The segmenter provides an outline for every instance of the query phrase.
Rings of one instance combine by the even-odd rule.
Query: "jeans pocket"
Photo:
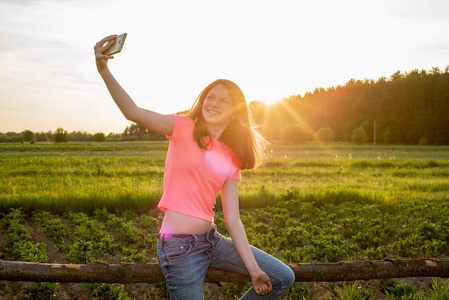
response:
[[[193,247],[191,243],[184,243],[180,244],[176,243],[178,244],[170,244],[166,245],[163,250],[165,253],[167,258],[170,259],[179,259],[184,257],[188,255],[191,251]]]

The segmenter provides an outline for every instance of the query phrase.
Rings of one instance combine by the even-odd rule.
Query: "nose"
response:
[[[217,99],[213,99],[209,104],[210,106],[214,108],[218,108],[220,107],[219,102]]]

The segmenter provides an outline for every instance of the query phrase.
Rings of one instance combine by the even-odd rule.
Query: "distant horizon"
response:
[[[449,48],[449,2],[442,0],[377,0],[359,1],[355,0],[299,2],[292,0],[277,2],[254,0],[241,1],[231,0],[224,6],[217,2],[205,0],[160,2],[113,0],[88,1],[84,0],[44,0],[38,1],[16,0],[0,0],[0,34],[5,42],[0,44],[0,132],[20,132],[27,129],[36,132],[55,131],[59,126],[69,131],[106,132],[119,132],[129,124],[114,103],[95,67],[93,46],[105,36],[127,32],[128,37],[122,51],[110,63],[110,68],[116,78],[139,106],[161,113],[176,113],[190,108],[197,96],[206,85],[219,78],[231,79],[241,87],[248,101],[274,101],[322,88],[346,84],[350,80],[377,80],[398,71],[403,73],[416,69],[446,68],[449,63],[447,55]]]
[[[406,74],[414,70],[423,71],[421,70],[429,71],[434,70],[432,69],[437,68],[442,72],[449,68],[449,64],[443,68],[435,67],[435,66],[428,69],[420,69],[416,68],[404,71],[398,70],[393,73],[389,75],[385,75],[381,76],[376,79],[372,78],[351,78],[347,80],[344,84],[333,85],[325,87],[321,86],[317,86],[312,90],[306,91],[302,93],[298,93],[286,96],[274,101],[254,100],[247,100],[248,105],[250,102],[257,101],[263,102],[269,105],[283,100],[292,96],[296,96],[300,95],[303,96],[308,93],[313,93],[315,89],[319,88],[323,88],[325,90],[336,87],[340,86],[344,86],[352,80],[358,81],[373,80],[377,83],[380,78],[385,78],[389,80],[391,76],[397,72],[399,72],[402,74]],[[45,132],[43,133],[54,132],[58,128],[62,128],[69,133],[74,132],[86,132],[90,134],[101,132],[107,135],[111,133],[117,134],[121,134],[125,128],[134,123],[130,121],[126,121],[129,123],[119,132],[115,132],[111,131],[110,132],[98,131],[92,132],[92,131],[77,129],[69,130],[59,125],[57,128],[45,130],[34,130],[27,128],[22,130],[16,131],[11,130],[7,131],[2,131],[0,128],[0,133],[4,133],[10,132],[21,133],[27,130],[29,130],[35,133],[37,132],[40,133]],[[177,110],[179,111],[168,113],[169,114],[176,114],[185,110]],[[113,102],[112,97],[111,100]],[[118,106],[117,109],[119,111]],[[125,118],[124,116],[121,117]]]

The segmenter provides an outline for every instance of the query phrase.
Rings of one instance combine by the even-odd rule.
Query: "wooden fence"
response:
[[[15,281],[48,282],[95,283],[155,283],[165,281],[162,272],[158,264],[127,263],[119,264],[112,264],[94,263],[82,265],[74,264],[50,264],[12,261],[0,261],[0,280]],[[387,260],[378,261],[360,261],[329,263],[313,263],[289,264],[295,274],[297,282],[328,282],[411,277],[449,277],[449,259]],[[210,268],[206,278],[206,282],[246,282],[250,281],[249,277],[230,272]]]

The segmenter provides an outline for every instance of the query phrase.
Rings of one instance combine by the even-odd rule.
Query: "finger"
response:
[[[112,39],[114,40],[109,41],[104,45],[103,46],[103,51],[105,51],[112,47],[115,44],[116,40],[117,39]]]
[[[103,55],[103,56],[99,58],[99,57],[96,58],[97,60],[98,61],[104,60],[103,59],[107,61],[107,60],[114,59],[114,56]]]
[[[102,49],[102,51],[106,50],[113,45],[112,41],[116,39],[117,35],[115,34],[116,35],[111,35],[107,37],[104,38],[95,44],[94,49]],[[105,43],[107,43],[106,45],[105,47]]]
[[[102,48],[94,48],[94,53],[97,60],[106,59],[112,59],[115,58],[111,55],[108,55],[103,52],[107,51]]]
[[[115,57],[111,55],[101,54],[99,55],[97,55],[97,59],[112,59]]]
[[[269,293],[268,290],[268,286],[264,284],[260,286],[255,289],[255,290],[258,295],[264,295],[268,293]]]
[[[267,284],[268,288],[268,292],[271,293],[273,289],[272,286],[271,279],[270,282],[269,280]]]
[[[268,292],[266,288],[262,288],[261,291],[262,292],[259,294],[264,295],[268,294]]]
[[[117,35],[115,34],[113,35],[111,35],[104,38],[100,41],[97,43],[103,45],[107,42],[109,42],[116,39]]]

